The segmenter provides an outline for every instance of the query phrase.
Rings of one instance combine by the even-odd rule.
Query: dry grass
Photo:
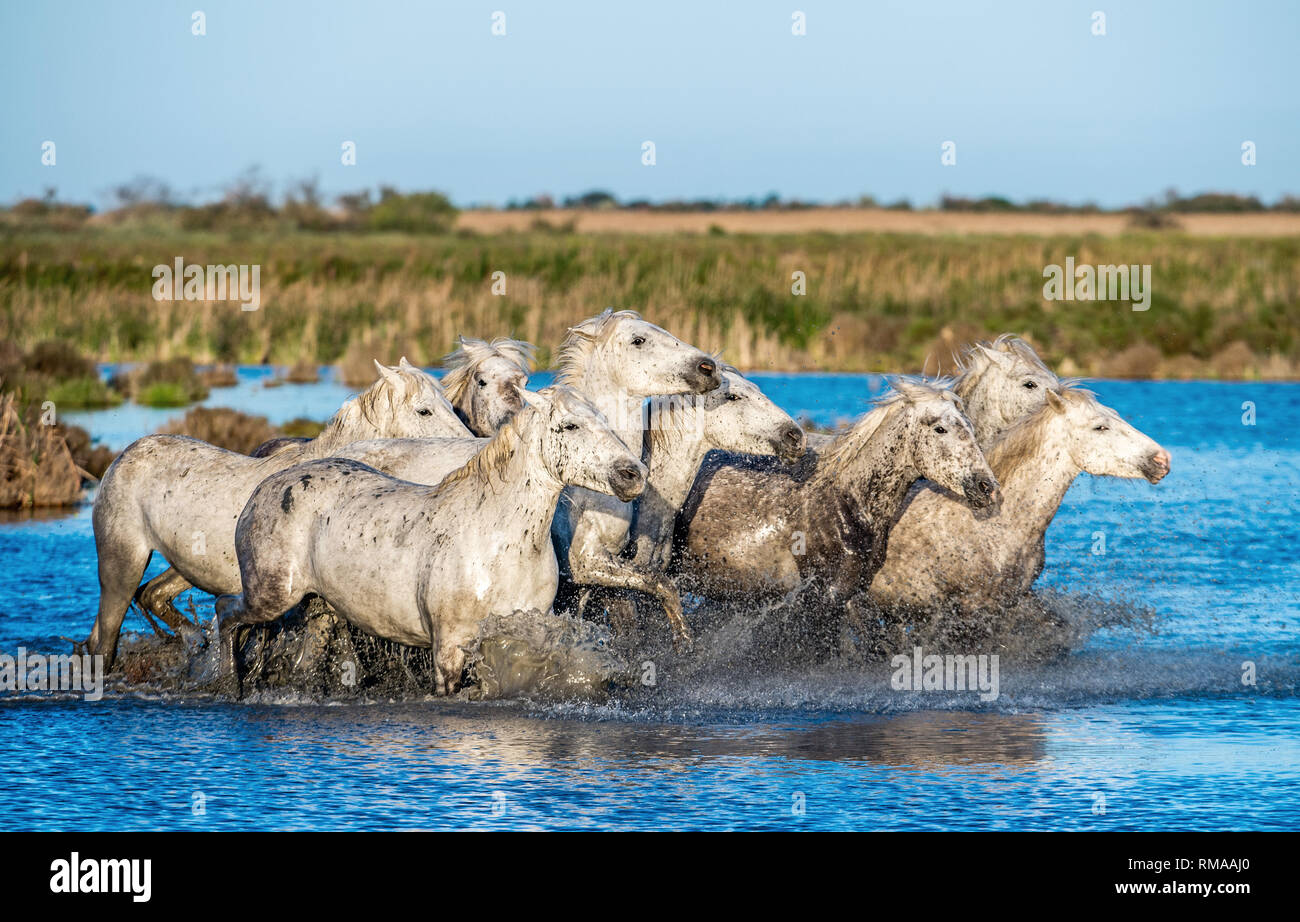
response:
[[[211,389],[233,387],[238,384],[238,378],[234,367],[228,364],[219,364],[212,367],[203,369],[197,371],[198,379],[202,386]]]
[[[483,234],[526,231],[543,226],[585,233],[660,234],[706,234],[721,231],[731,234],[882,233],[941,235],[1086,235],[1117,236],[1130,230],[1131,216],[1123,213],[1093,214],[980,213],[928,210],[906,211],[884,209],[821,207],[795,210],[688,212],[661,212],[618,210],[463,210],[457,221],[457,228]],[[1193,236],[1269,237],[1300,236],[1300,213],[1255,213],[1251,214],[1177,214],[1176,219],[1181,231]]]
[[[1081,233],[1041,236],[1018,233],[763,233],[759,234],[502,232],[491,236],[291,235],[236,237],[190,234],[164,240],[105,232],[0,239],[0,337],[25,344],[63,338],[102,359],[135,360],[193,355],[204,361],[339,364],[345,384],[361,388],[375,380],[372,359],[433,364],[455,345],[456,335],[509,336],[537,343],[542,368],[569,326],[610,306],[630,308],[744,369],[859,371],[932,371],[951,367],[951,352],[965,342],[1009,331],[1024,336],[1066,374],[1102,375],[1107,369],[1179,377],[1297,377],[1300,367],[1300,236],[1270,236],[1266,226],[1298,220],[1292,215],[1217,215],[1206,220],[1260,230],[1253,237],[1197,236],[1198,215],[1180,215],[1184,231]],[[262,265],[262,310],[244,313],[232,302],[155,302],[148,267],[178,253],[192,263],[254,263]],[[1134,311],[1125,303],[1044,301],[1042,268],[1069,256],[1081,264],[1151,264],[1153,281],[1150,310]],[[884,220],[936,220],[955,227],[1024,220],[1080,228],[1079,222],[1125,217],[864,212]],[[793,212],[662,214],[591,212],[593,221],[805,221],[818,215]],[[492,220],[535,219],[537,212],[487,213]],[[795,271],[806,274],[806,295],[790,291]],[[494,272],[506,276],[506,295],[492,294]],[[1239,342],[1235,356],[1215,358],[1225,345]],[[1142,346],[1156,350],[1156,357],[1126,351]]]
[[[286,373],[284,380],[292,384],[311,384],[319,381],[319,368],[315,362],[309,359],[304,359],[291,366]]]
[[[83,474],[74,461],[64,437],[55,426],[25,425],[13,394],[0,395],[0,508],[20,508],[74,505],[81,498]]]

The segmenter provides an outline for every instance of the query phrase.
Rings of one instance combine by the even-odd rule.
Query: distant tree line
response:
[[[199,203],[187,202],[163,181],[143,176],[110,189],[111,206],[99,215],[91,205],[59,201],[55,188],[47,189],[42,197],[23,199],[0,211],[0,229],[40,228],[58,230],[76,229],[90,221],[111,226],[208,231],[296,230],[323,232],[385,232],[441,234],[451,231],[459,210],[440,191],[401,192],[390,186],[338,195],[329,204],[316,179],[294,181],[277,201],[268,182],[253,167],[225,186],[215,200]],[[1094,203],[1073,204],[1040,198],[1019,202],[998,195],[973,198],[942,194],[936,206],[946,212],[1061,214],[1130,214],[1135,224],[1152,227],[1177,226],[1175,215],[1191,213],[1227,213],[1300,212],[1300,197],[1287,195],[1268,205],[1253,195],[1213,192],[1184,196],[1171,189],[1161,198],[1119,208],[1105,208]],[[620,201],[613,193],[597,189],[558,200],[547,194],[507,202],[506,210],[611,210],[677,213],[792,211],[823,207],[913,211],[914,205],[907,199],[884,203],[868,195],[829,203],[782,197],[776,193],[736,200],[702,198],[653,201],[642,198]]]

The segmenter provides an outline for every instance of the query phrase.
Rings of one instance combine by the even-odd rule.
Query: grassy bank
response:
[[[544,362],[568,325],[611,305],[632,308],[705,348],[725,348],[727,359],[745,368],[915,371],[964,342],[1010,330],[1027,336],[1068,373],[1138,377],[1298,377],[1300,367],[1300,237],[1207,237],[1178,232],[1028,235],[935,235],[882,233],[664,234],[595,234],[540,227],[492,234],[411,235],[150,233],[107,229],[0,235],[0,337],[23,346],[60,338],[104,360],[140,360],[185,355],[200,361],[335,363],[349,354],[432,362],[453,346],[455,335],[512,335],[539,343]],[[1042,269],[1069,256],[1079,264],[1151,264],[1151,309],[1135,313],[1126,302],[1046,302]],[[247,313],[235,302],[154,301],[151,269],[179,258],[190,264],[260,264],[261,309]],[[806,273],[806,295],[791,294],[792,272]],[[492,294],[495,272],[505,272],[505,295]]]

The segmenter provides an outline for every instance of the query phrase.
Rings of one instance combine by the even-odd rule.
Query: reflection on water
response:
[[[348,756],[389,761],[413,757],[432,748],[471,769],[506,763],[515,769],[556,764],[620,763],[629,766],[646,763],[686,763],[698,760],[807,760],[825,762],[868,762],[899,768],[933,769],[959,765],[975,770],[1034,764],[1044,758],[1044,723],[1041,715],[928,711],[895,716],[880,715],[815,721],[773,718],[772,722],[705,724],[579,719],[540,714],[524,714],[511,707],[494,708],[486,726],[482,709],[440,706],[432,722],[428,709],[386,708],[379,715],[347,708],[296,714],[296,709],[253,712],[250,723],[267,727],[268,738],[286,742],[323,736],[349,739]],[[367,731],[359,735],[343,732],[361,723]]]
[[[76,516],[83,508],[85,503],[73,506],[44,507],[17,509],[0,509],[0,526],[21,523],[31,523],[52,522]]]
[[[601,710],[573,713],[525,710],[512,705],[455,703],[322,707],[211,706],[172,701],[0,705],[0,758],[7,769],[0,791],[0,828],[552,828],[993,829],[1296,828],[1295,789],[1300,780],[1300,746],[1293,733],[1300,709],[1293,698],[1253,700],[1242,723],[1242,701],[1177,699],[1026,714],[925,712],[871,716],[751,712],[648,719]],[[206,801],[202,815],[191,810],[196,792]]]

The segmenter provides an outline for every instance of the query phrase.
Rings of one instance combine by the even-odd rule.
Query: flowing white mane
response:
[[[817,476],[834,478],[848,469],[886,423],[908,406],[922,400],[940,398],[950,401],[962,410],[962,399],[954,392],[952,378],[942,378],[929,381],[899,376],[887,379],[892,390],[876,400],[872,409],[851,427],[837,435],[824,452],[818,466]]]
[[[458,347],[444,358],[443,363],[447,370],[442,382],[447,398],[454,404],[460,400],[469,384],[474,379],[483,363],[494,357],[502,358],[514,365],[526,376],[532,371],[535,348],[531,343],[500,337],[489,342],[481,339],[460,337]]]
[[[637,312],[629,310],[616,311],[607,307],[602,313],[570,328],[557,353],[556,365],[557,369],[556,382],[568,386],[579,385],[590,356],[598,344],[613,330],[617,323],[625,319],[642,320]]]

